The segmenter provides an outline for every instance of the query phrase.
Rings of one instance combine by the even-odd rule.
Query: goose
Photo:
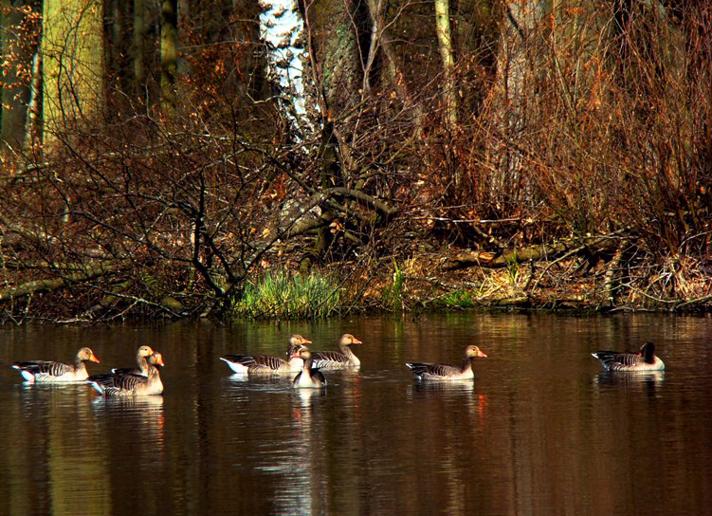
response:
[[[358,368],[360,365],[360,361],[350,348],[351,345],[359,345],[363,342],[350,334],[343,334],[339,341],[339,347],[340,351],[331,351],[313,352],[312,357],[313,363],[315,368],[327,370],[332,370],[350,368]]]
[[[655,345],[651,342],[645,342],[637,353],[633,352],[599,351],[592,353],[592,356],[600,361],[604,370],[609,371],[631,372],[638,371],[661,371],[665,369],[665,365],[663,361],[655,355]]]
[[[83,347],[78,350],[73,364],[68,364],[56,361],[22,361],[13,363],[11,367],[19,371],[24,380],[31,383],[49,383],[80,382],[87,379],[88,375],[85,363],[87,361],[96,363],[100,363],[99,359],[89,347]]]
[[[294,373],[300,371],[302,367],[302,360],[299,356],[299,350],[306,345],[312,342],[298,334],[290,336],[287,353],[289,360],[286,360],[279,357],[268,355],[227,355],[220,357],[234,373],[241,374],[257,374],[261,375]]]
[[[316,368],[312,368],[312,354],[305,346],[300,350],[299,355],[303,362],[302,370],[296,375],[292,383],[294,388],[321,388],[326,386],[327,382],[322,373]]]
[[[130,373],[112,373],[91,376],[86,380],[98,393],[108,397],[117,397],[147,395],[159,395],[163,393],[163,385],[160,376],[159,367],[165,366],[160,352],[154,352],[147,360],[147,376]]]
[[[112,368],[110,373],[117,374],[136,374],[144,376],[148,376],[148,371],[149,365],[147,361],[147,357],[150,357],[154,352],[150,346],[146,345],[143,345],[138,348],[136,356],[137,368]]]
[[[475,378],[472,366],[475,358],[485,358],[488,356],[475,345],[468,345],[465,349],[465,359],[461,367],[457,367],[449,365],[431,363],[411,362],[405,364],[412,372],[418,380],[429,380],[446,381],[467,380]]]

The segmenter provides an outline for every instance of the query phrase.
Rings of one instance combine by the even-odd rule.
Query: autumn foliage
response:
[[[666,8],[616,2],[605,9],[589,1],[547,12],[539,2],[501,2],[486,10],[477,2],[465,2],[451,13],[454,67],[444,81],[431,6],[419,2],[365,3],[338,2],[299,3],[304,22],[306,112],[296,115],[289,98],[296,92],[275,83],[267,68],[270,46],[260,38],[257,4],[233,9],[207,1],[179,23],[181,48],[175,112],[160,109],[156,46],[146,45],[147,76],[139,89],[131,79],[128,53],[108,72],[106,112],[61,135],[51,152],[30,145],[4,153],[0,303],[6,317],[91,320],[133,316],[230,314],[248,287],[267,274],[320,272],[337,283],[344,309],[375,307],[400,310],[418,306],[482,305],[687,308],[710,307],[712,259],[712,94],[712,9],[703,2],[681,2]],[[19,80],[32,84],[20,57],[8,58]],[[20,22],[36,33],[29,10]],[[148,12],[149,25],[157,23],[158,13]],[[456,88],[455,96],[442,94],[445,86]]]

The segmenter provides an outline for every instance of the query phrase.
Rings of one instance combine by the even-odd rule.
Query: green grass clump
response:
[[[393,265],[394,269],[392,283],[384,288],[382,295],[382,300],[384,305],[395,312],[403,311],[404,307],[404,301],[403,299],[405,287],[405,274],[394,259]]]
[[[476,306],[476,302],[471,292],[464,290],[456,290],[443,295],[438,301],[438,305],[444,308],[453,309],[457,309],[472,308]]]
[[[307,274],[299,274],[291,275],[283,271],[267,273],[256,280],[247,284],[243,292],[243,296],[234,306],[234,315],[239,317],[296,319],[301,318],[322,318],[336,313],[339,309],[341,296],[340,287],[331,277],[314,272]]]

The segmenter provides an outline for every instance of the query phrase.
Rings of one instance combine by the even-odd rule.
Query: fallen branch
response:
[[[71,284],[90,280],[114,272],[119,268],[118,264],[110,265],[101,264],[93,266],[88,266],[82,272],[54,278],[43,279],[30,281],[17,286],[0,289],[0,302],[6,302],[17,298],[44,292],[50,292],[62,288]]]
[[[685,307],[701,304],[703,304],[709,301],[712,301],[712,294],[697,298],[691,299],[674,306],[671,310],[678,310]]]
[[[460,254],[451,259],[450,264],[446,266],[446,270],[453,270],[475,266],[491,268],[502,268],[514,263],[520,263],[530,261],[539,261],[543,259],[555,259],[559,261],[584,251],[602,252],[616,249],[615,241],[627,228],[606,235],[584,238],[582,244],[580,240],[572,241],[564,241],[549,245],[540,245],[511,249],[499,254],[487,252],[472,251]]]

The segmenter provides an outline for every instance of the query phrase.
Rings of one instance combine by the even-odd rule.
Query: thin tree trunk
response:
[[[449,0],[435,0],[435,18],[436,30],[444,75],[445,79],[444,84],[443,98],[446,111],[446,120],[451,129],[455,128],[458,120],[457,113],[458,104],[457,99],[457,95],[454,78],[454,66],[452,42],[449,7]]]
[[[160,48],[161,70],[161,106],[165,113],[170,113],[175,109],[176,103],[176,93],[175,88],[177,69],[177,52],[178,38],[177,21],[178,17],[177,6],[177,0],[162,0],[161,7],[161,44]]]
[[[33,147],[40,141],[41,135],[39,106],[42,84],[41,65],[41,55],[38,48],[33,56],[32,65],[32,76],[24,131],[25,132],[23,153],[29,154]]]
[[[133,69],[134,93],[138,95],[142,94],[144,88],[145,78],[144,49],[145,25],[145,9],[144,0],[133,0],[133,30],[132,53]]]
[[[0,4],[5,12],[0,30],[2,34],[1,59],[11,61],[12,66],[5,68],[6,74],[0,80],[4,84],[0,89],[0,99],[2,114],[2,119],[0,125],[0,156],[19,155],[24,145],[24,130],[26,115],[26,107],[29,95],[29,87],[17,73],[17,70],[30,68],[32,58],[32,49],[22,41],[22,37],[17,30],[24,15],[21,11],[24,2],[19,2],[14,7],[10,1],[4,1]]]

